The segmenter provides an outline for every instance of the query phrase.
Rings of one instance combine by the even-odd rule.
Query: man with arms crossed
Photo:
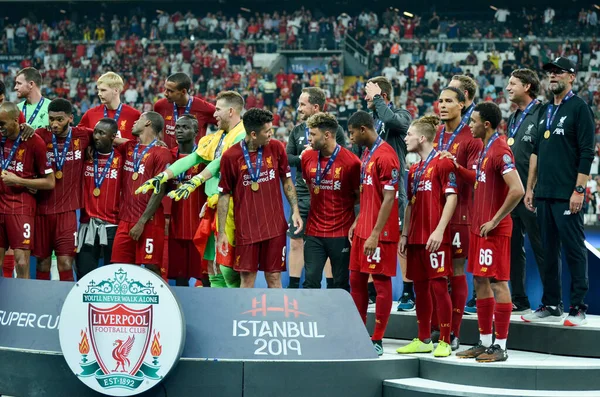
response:
[[[268,288],[281,288],[281,272],[286,270],[286,231],[287,227],[282,202],[280,180],[293,213],[292,217],[296,230],[301,230],[303,225],[299,212],[295,189],[292,180],[285,149],[279,141],[271,139],[273,115],[268,111],[254,108],[247,111],[243,117],[246,136],[240,143],[233,146],[222,156],[221,179],[219,184],[218,219],[226,219],[229,206],[229,198],[233,198],[236,227],[235,236],[236,244],[235,251],[234,270],[241,272],[241,288],[252,288],[255,282],[257,271],[264,270]],[[217,248],[223,255],[227,255],[228,246],[224,223],[220,221]]]

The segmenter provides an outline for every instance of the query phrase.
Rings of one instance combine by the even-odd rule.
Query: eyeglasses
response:
[[[553,70],[548,70],[548,74],[561,75],[567,73],[567,71],[560,69],[551,69]]]

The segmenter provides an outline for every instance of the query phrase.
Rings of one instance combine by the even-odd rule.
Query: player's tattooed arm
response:
[[[293,183],[291,178],[287,177],[284,181],[284,193],[293,211],[298,211],[298,203],[296,191]]]
[[[229,208],[230,194],[221,193],[217,205],[218,221],[219,229],[218,231],[220,235],[225,233],[225,228],[226,222],[224,221],[227,217],[228,210]]]

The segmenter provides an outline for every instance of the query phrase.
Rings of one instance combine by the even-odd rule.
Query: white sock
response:
[[[547,306],[553,310],[556,310],[557,308],[557,306]]]
[[[496,339],[495,344],[499,345],[503,350],[506,350],[506,345],[507,339]]]
[[[492,344],[492,334],[486,334],[488,335],[480,334],[480,339],[482,343],[482,345],[486,347],[490,347]]]

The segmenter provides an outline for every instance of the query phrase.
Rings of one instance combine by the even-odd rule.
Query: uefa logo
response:
[[[161,382],[178,362],[183,349],[185,337],[185,323],[180,305],[166,283],[152,272],[137,266],[129,265],[109,265],[98,268],[81,279],[68,294],[61,311],[59,333],[61,349],[69,367],[81,381],[94,390],[112,396],[130,396],[140,394]]]

